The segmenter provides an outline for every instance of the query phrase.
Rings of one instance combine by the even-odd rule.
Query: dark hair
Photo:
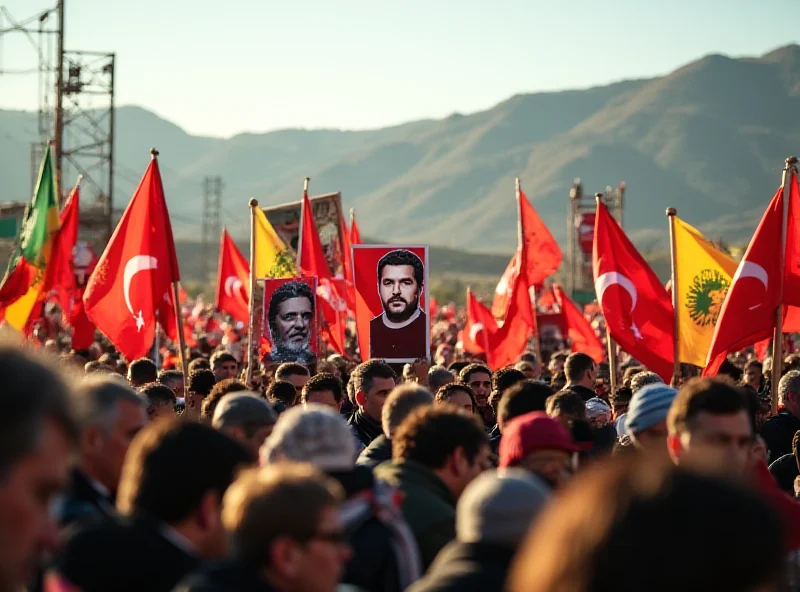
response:
[[[307,283],[297,280],[293,280],[285,283],[278,287],[271,295],[268,308],[268,322],[271,334],[276,336],[277,332],[276,319],[278,315],[278,309],[281,303],[294,298],[306,298],[310,304],[313,315],[315,308],[315,299],[311,288]]]
[[[479,408],[475,396],[474,390],[467,384],[460,382],[452,382],[441,387],[435,392],[434,403],[437,404],[448,402],[457,392],[465,392],[469,397],[473,406],[473,411],[477,412]]]
[[[488,438],[480,421],[476,416],[454,406],[446,404],[437,406],[426,406],[416,410],[402,423],[392,437],[394,463],[409,460],[417,462],[431,469],[441,468],[457,448],[463,448],[465,456],[469,462],[474,462],[483,448],[488,445]]]
[[[800,455],[797,453],[800,448],[800,430],[795,432],[792,441],[792,452],[795,458],[795,462],[797,463],[798,467],[800,467]]]
[[[747,396],[744,390],[721,379],[704,377],[690,380],[680,389],[672,404],[667,419],[667,425],[671,434],[685,433],[691,429],[691,422],[701,411],[717,415],[730,415],[743,411],[750,416]]]
[[[85,374],[89,375],[96,373],[112,373],[113,371],[110,367],[103,363],[99,361],[90,361],[85,364],[84,369]]]
[[[337,403],[341,403],[343,398],[343,393],[342,384],[339,378],[332,374],[328,373],[320,373],[310,378],[308,382],[303,387],[301,395],[302,402],[305,403],[309,393],[327,391],[331,391]]]
[[[510,387],[502,396],[498,405],[497,419],[499,424],[507,425],[511,419],[535,411],[546,411],[547,399],[555,393],[550,386],[537,381],[525,380]]]
[[[392,379],[397,382],[397,376],[393,369],[388,364],[381,360],[370,360],[367,362],[363,363],[356,368],[357,372],[357,383],[358,387],[357,392],[360,391],[366,394],[371,391],[376,378],[388,379]]]
[[[246,391],[248,390],[247,386],[242,382],[233,378],[220,381],[213,387],[209,395],[205,397],[201,405],[201,418],[212,420],[215,409],[222,397],[230,393]]]
[[[626,368],[623,375],[623,386],[630,388],[632,378],[637,374],[645,371],[646,369],[642,366],[631,366]]]
[[[576,382],[582,379],[587,371],[591,370],[595,364],[594,360],[589,356],[583,353],[572,353],[566,360],[564,370],[566,377],[569,382]]]
[[[153,382],[142,386],[138,390],[139,393],[145,395],[147,398],[150,406],[169,404],[174,406],[176,403],[176,396],[173,390],[166,386],[157,382]]]
[[[232,482],[238,469],[253,460],[249,452],[239,444],[224,434],[200,423],[174,420],[150,424],[134,438],[124,462],[117,499],[117,507],[124,516],[139,513],[168,524],[180,523],[196,510],[207,493],[214,491],[221,497]]]
[[[179,370],[163,370],[158,373],[158,382],[166,385],[168,382],[173,381],[183,380],[183,372]]]
[[[492,390],[499,396],[513,385],[526,380],[525,375],[520,371],[516,369],[512,366],[508,366],[500,369],[495,372],[492,378],[493,380]]]
[[[379,260],[377,273],[379,283],[382,278],[382,272],[385,266],[410,266],[413,268],[414,278],[418,285],[420,291],[424,284],[424,269],[422,261],[418,256],[410,251],[402,249],[398,249],[387,253]]]
[[[437,366],[435,365],[430,368],[428,372],[428,385],[430,390],[435,393],[443,386],[453,382],[456,379],[452,372],[442,366]]]
[[[447,367],[456,377],[460,377],[460,372],[470,364],[469,362],[465,361],[454,361]]]
[[[280,364],[275,372],[275,380],[282,381],[286,381],[291,376],[297,375],[304,376],[310,376],[309,368],[298,363],[290,362]]]
[[[266,395],[271,404],[280,412],[294,405],[297,399],[297,392],[293,384],[285,381],[277,380],[267,387]],[[277,408],[279,404],[285,407],[283,410]]]
[[[140,358],[130,363],[128,370],[128,379],[131,385],[138,387],[149,383],[153,383],[157,381],[158,374],[158,370],[154,362],[147,358]]]
[[[207,359],[200,357],[201,358],[196,358],[190,361],[188,365],[188,371],[190,376],[194,373],[202,369],[210,370],[211,367],[209,362]]]
[[[199,395],[205,398],[210,394],[216,383],[216,379],[213,372],[209,369],[199,369],[190,374],[189,377],[188,392],[194,394]]]
[[[546,411],[549,416],[563,415],[580,418],[586,418],[586,405],[581,396],[569,390],[564,390],[556,393],[549,397],[546,402]]]
[[[489,375],[490,379],[492,378],[492,371],[486,365],[478,363],[471,363],[464,367],[459,373],[459,378],[463,383],[468,384],[473,373],[485,373]]]
[[[3,410],[0,414],[0,478],[5,477],[13,468],[16,463],[36,449],[40,441],[45,422],[50,419],[61,428],[72,445],[78,441],[78,429],[70,403],[70,392],[68,386],[56,370],[19,347],[16,343],[0,342],[0,382],[3,386]]]
[[[644,370],[646,371],[639,372],[632,377],[630,383],[631,392],[635,394],[646,386],[653,384],[664,384],[664,382],[659,375],[653,372]]]
[[[527,351],[520,355],[519,360],[521,362],[529,362],[533,364],[536,364],[537,360],[535,353]]]
[[[216,369],[220,365],[227,362],[234,362],[238,365],[238,360],[230,353],[226,351],[216,351],[211,357],[210,361],[210,365],[212,369]]]
[[[514,592],[599,592],[609,590],[627,591],[645,589],[649,592],[778,589],[785,562],[781,522],[763,496],[731,482],[686,471],[638,454],[623,455],[611,462],[599,464],[576,477],[575,482],[560,495],[558,502],[547,506],[518,552],[509,574],[509,591]]]

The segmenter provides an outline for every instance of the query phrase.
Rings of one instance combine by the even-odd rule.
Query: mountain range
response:
[[[147,163],[149,147],[157,146],[176,237],[198,237],[202,212],[202,180],[205,175],[220,175],[223,180],[223,223],[239,238],[247,236],[247,199],[254,195],[263,206],[299,200],[304,176],[311,176],[312,193],[341,191],[345,208],[355,207],[362,232],[385,241],[425,243],[475,251],[511,253],[517,241],[514,177],[519,176],[529,199],[562,245],[566,242],[568,193],[574,177],[582,178],[587,193],[626,181],[625,226],[636,239],[666,241],[665,207],[677,207],[679,216],[712,236],[731,242],[746,242],[779,182],[784,158],[800,150],[800,46],[792,44],[758,57],[735,58],[711,54],[659,78],[625,81],[591,89],[517,95],[485,111],[367,131],[289,129],[265,133],[246,133],[223,139],[189,135],[179,127],[138,106],[117,108],[115,206],[124,207]],[[30,195],[30,142],[35,140],[36,114],[0,110],[0,200],[24,200]]]

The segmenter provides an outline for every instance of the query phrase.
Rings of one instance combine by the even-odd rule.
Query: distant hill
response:
[[[124,205],[146,165],[150,146],[158,147],[176,234],[185,238],[198,236],[202,206],[201,182],[204,175],[222,175],[224,183],[224,222],[239,238],[247,235],[247,199],[255,195],[263,206],[299,199],[303,176],[311,176],[313,193],[342,190],[345,208],[356,207],[362,232],[390,241],[409,241],[510,255],[516,241],[516,217],[513,190],[513,176],[520,176],[527,194],[557,238],[565,241],[567,194],[573,177],[581,177],[589,193],[624,180],[628,187],[624,224],[634,237],[653,236],[666,241],[665,207],[670,206],[710,235],[735,242],[746,241],[779,182],[783,159],[800,148],[800,47],[793,44],[756,58],[734,59],[719,55],[707,56],[660,78],[620,82],[599,88],[515,96],[486,111],[368,131],[286,130],[262,134],[242,134],[226,139],[197,137],[139,107],[121,107],[117,113],[117,206]],[[0,199],[25,199],[29,192],[29,144],[36,129],[35,114],[0,110]]]

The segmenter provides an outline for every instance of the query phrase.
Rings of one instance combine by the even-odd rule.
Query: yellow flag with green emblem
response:
[[[676,255],[677,308],[679,339],[679,358],[681,362],[704,367],[719,313],[738,264],[730,257],[717,249],[694,227],[675,217],[674,235]]]
[[[255,214],[256,223],[255,228],[255,274],[258,279],[269,277],[273,278],[292,277],[296,276],[296,270],[293,257],[291,252],[277,234],[261,208],[255,207]]]

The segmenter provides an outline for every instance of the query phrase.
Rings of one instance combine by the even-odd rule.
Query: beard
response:
[[[394,297],[387,302],[383,303],[384,310],[386,317],[390,322],[399,323],[406,321],[413,315],[417,307],[413,304],[408,302],[400,297]],[[390,305],[398,302],[402,303],[405,305],[403,309],[399,311],[393,311]],[[419,299],[417,298],[414,303]]]

